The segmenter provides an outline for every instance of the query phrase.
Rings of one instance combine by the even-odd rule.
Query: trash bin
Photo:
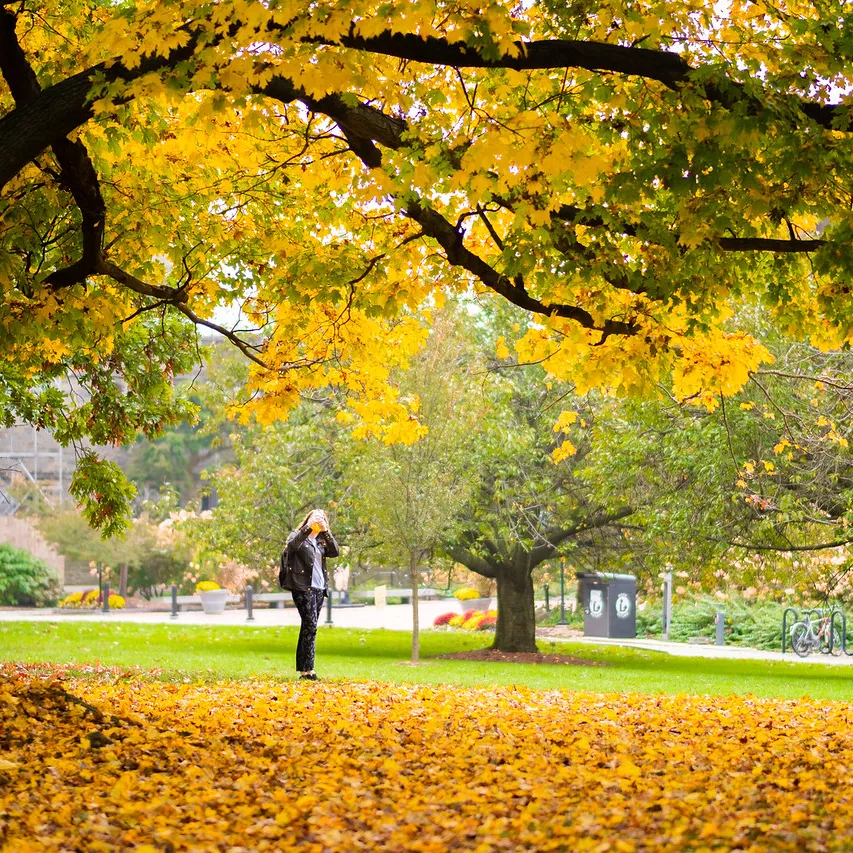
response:
[[[584,613],[584,636],[615,638],[636,638],[636,578],[632,575],[609,573],[591,573],[577,572],[576,576],[579,583],[578,594]]]

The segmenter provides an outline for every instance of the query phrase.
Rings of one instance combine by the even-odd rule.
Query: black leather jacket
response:
[[[310,589],[313,570],[314,551],[306,541],[311,532],[310,526],[304,526],[292,532],[288,537],[286,546],[288,562],[294,571],[295,578],[300,579],[304,577],[304,590]],[[322,554],[322,566],[324,578],[324,588],[328,589],[328,574],[326,568],[326,558],[336,558],[339,554],[339,548],[331,532],[325,531],[317,535],[316,540],[320,547]]]

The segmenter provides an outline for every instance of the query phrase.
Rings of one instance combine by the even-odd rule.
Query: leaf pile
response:
[[[176,684],[111,679],[51,681],[23,669],[0,669],[0,848],[6,853],[45,851],[279,851],[485,851],[850,850],[853,843],[847,782],[853,770],[853,745],[848,706],[839,703],[578,693],[510,688],[467,689],[355,682]]]

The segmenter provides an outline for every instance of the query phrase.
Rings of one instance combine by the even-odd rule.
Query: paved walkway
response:
[[[248,622],[245,608],[229,608],[221,615],[209,615],[200,610],[181,611],[174,620],[169,611],[114,610],[109,613],[36,609],[0,609],[0,622],[17,621],[54,622],[58,621],[121,622],[144,624],[217,625],[267,627],[298,626],[300,620],[295,608],[276,609],[263,607],[253,609],[253,621]],[[647,639],[613,639],[582,637],[555,637],[539,636],[541,642],[575,642],[593,645],[618,645],[686,657],[773,660],[797,663],[823,663],[841,665],[853,665],[853,656],[812,655],[803,659],[790,652],[784,655],[780,652],[752,649],[729,645],[723,646],[670,642]],[[412,605],[371,606],[335,607],[331,610],[333,627],[398,630],[412,630]],[[419,605],[419,619],[422,627],[429,627],[437,615],[458,609],[452,601],[422,601]],[[327,612],[325,608],[320,618],[321,627],[326,625]]]

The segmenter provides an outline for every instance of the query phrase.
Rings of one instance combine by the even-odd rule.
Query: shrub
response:
[[[537,611],[537,624],[543,626],[551,626],[560,624],[561,616],[560,598],[551,598],[551,608],[549,612],[545,612],[542,610]],[[571,601],[567,596],[565,611],[565,619],[567,624],[575,628],[583,628],[584,614],[582,607],[577,607],[573,610],[570,605]],[[638,623],[638,634],[639,632],[639,621]]]
[[[80,607],[82,604],[83,596],[83,592],[78,591],[69,594],[59,602],[59,607]]]
[[[213,581],[202,581],[197,583],[195,587],[196,592],[210,591],[219,590],[221,587],[217,582]]]
[[[771,601],[755,601],[745,598],[736,592],[729,592],[722,598],[706,595],[700,595],[674,602],[669,636],[671,640],[684,642],[694,637],[705,637],[713,640],[716,635],[716,613],[721,609],[725,615],[725,640],[727,644],[750,646],[754,648],[777,650],[781,647],[782,614],[786,605]],[[661,635],[662,627],[661,605],[658,601],[637,612],[637,636]]]
[[[437,627],[448,625],[456,614],[452,612],[447,612],[449,613],[442,614],[435,618],[432,626]]]
[[[463,621],[468,621],[476,615],[481,613],[482,611],[475,609],[468,609],[463,615]]]
[[[486,619],[486,614],[480,611],[475,611],[472,616],[464,621],[461,627],[466,630],[473,630],[477,629],[482,620]]]
[[[461,614],[456,614],[449,620],[448,625],[451,627],[456,627],[462,625],[464,618]]]
[[[118,594],[110,594],[108,601],[110,609],[124,609],[126,602],[124,597]]]
[[[61,580],[55,570],[26,551],[5,544],[0,546],[0,606],[54,606],[62,594]]]
[[[495,629],[497,622],[497,616],[496,615],[487,614],[479,623],[476,629],[482,631]]]
[[[454,592],[454,597],[463,601],[482,597],[476,589],[469,587],[461,587]]]

